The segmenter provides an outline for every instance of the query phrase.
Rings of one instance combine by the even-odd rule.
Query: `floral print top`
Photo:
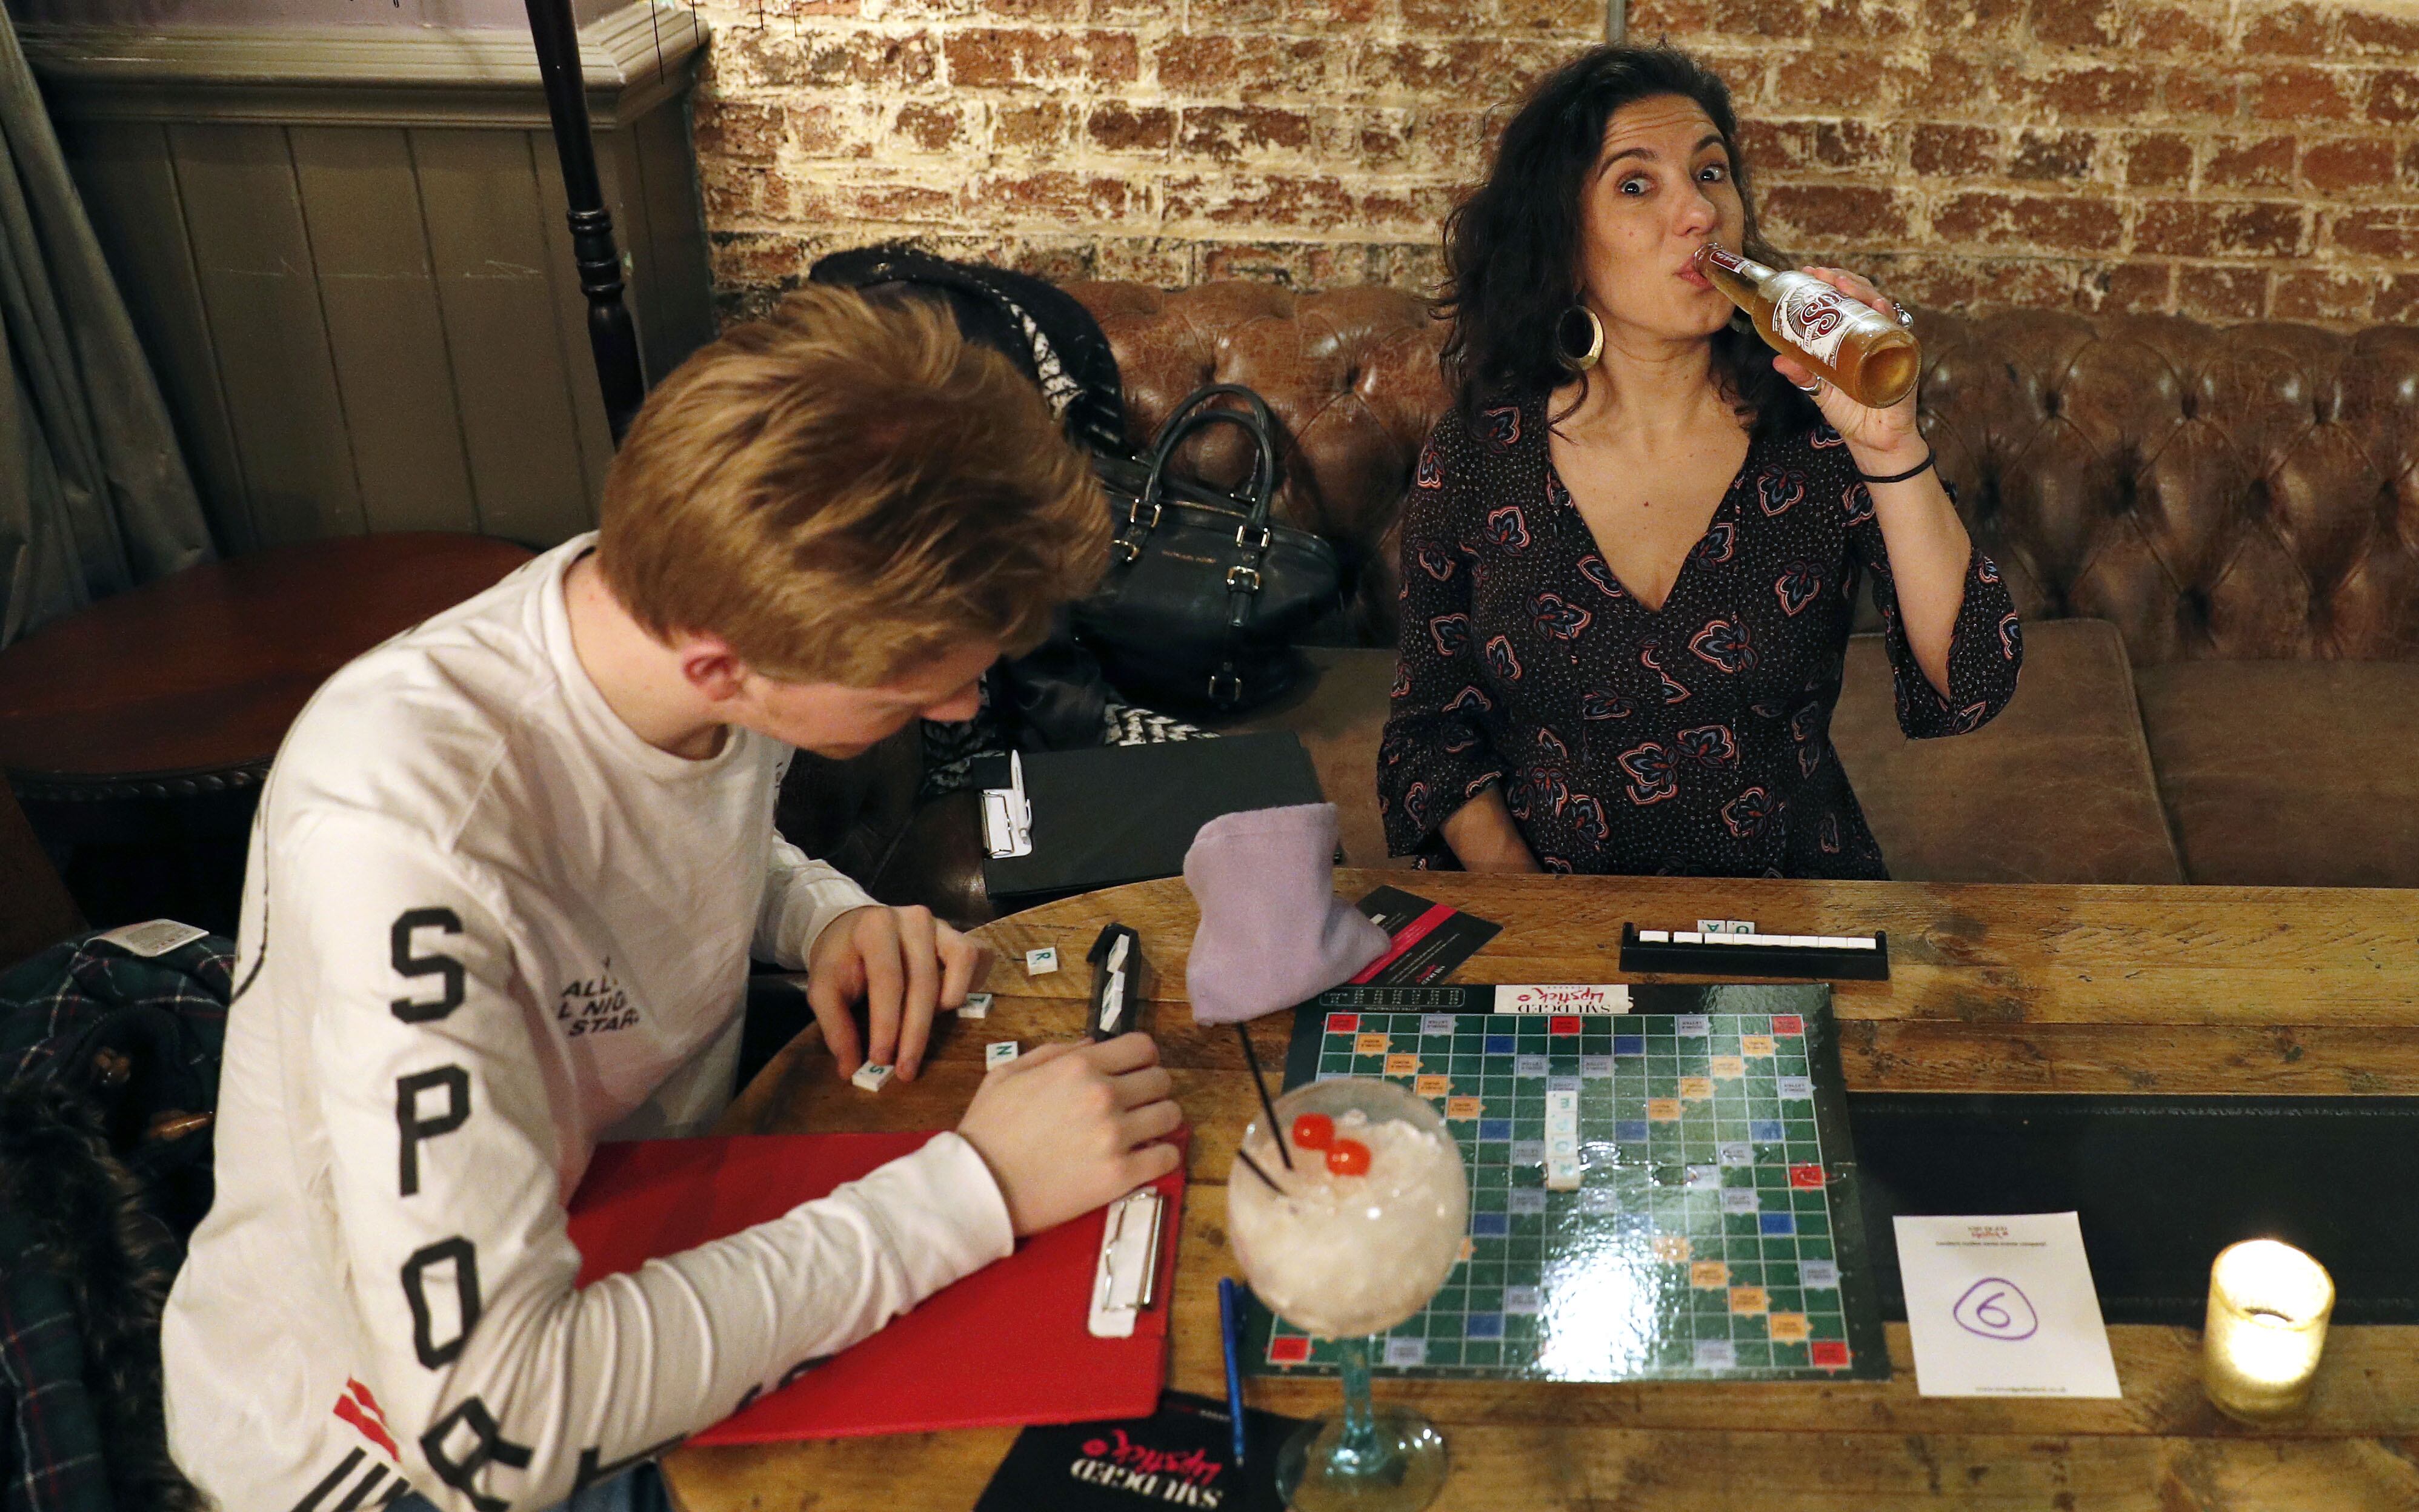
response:
[[[1885,542],[1871,496],[1839,435],[1824,424],[1758,437],[1660,609],[1647,610],[1610,572],[1549,460],[1545,394],[1486,410],[1475,435],[1456,410],[1436,425],[1421,453],[1402,530],[1402,610],[1397,668],[1378,768],[1379,796],[1391,850],[1437,867],[1456,864],[1438,829],[1464,802],[1497,785],[1537,862],[1553,872],[1885,878],[1887,869],[1827,737],[1859,583],[1869,575],[1885,631],[1901,727],[1914,739],[1967,733],[1995,716],[2014,691],[2022,658],[2021,627],[1995,564],[1978,551],[1971,555],[1949,654],[1950,695],[1944,699],[1918,668],[1899,623]]]

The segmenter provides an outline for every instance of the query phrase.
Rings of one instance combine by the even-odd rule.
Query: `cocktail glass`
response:
[[[1468,1222],[1468,1183],[1458,1147],[1436,1107],[1395,1085],[1364,1078],[1336,1078],[1299,1088],[1275,1101],[1276,1131],[1255,1120],[1244,1131],[1241,1148],[1278,1185],[1274,1189],[1238,1159],[1228,1180],[1228,1230],[1236,1255],[1256,1295],[1276,1314],[1307,1333],[1337,1340],[1342,1354],[1343,1415],[1303,1426],[1284,1446],[1277,1462],[1277,1488],[1297,1512],[1414,1512],[1435,1499],[1447,1471],[1445,1442],[1425,1416],[1403,1407],[1374,1410],[1370,1395],[1370,1338],[1417,1314],[1434,1296],[1461,1256]],[[1370,1152],[1366,1175],[1334,1175],[1322,1151],[1291,1144],[1289,1135],[1305,1113],[1326,1115],[1337,1139],[1355,1139]],[[1287,1136],[1293,1167],[1288,1171],[1274,1141]]]

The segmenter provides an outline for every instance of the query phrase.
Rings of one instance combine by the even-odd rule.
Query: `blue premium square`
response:
[[[1787,1212],[1764,1212],[1760,1214],[1760,1231],[1764,1236],[1793,1235],[1795,1231],[1795,1215]]]
[[[1510,1055],[1515,1053],[1516,1041],[1514,1036],[1490,1034],[1485,1037],[1484,1049],[1487,1055]]]
[[[1780,1141],[1785,1139],[1785,1130],[1783,1123],[1778,1120],[1755,1120],[1750,1122],[1750,1138],[1759,1141]]]
[[[1512,1139],[1513,1134],[1513,1120],[1506,1118],[1494,1119],[1480,1119],[1479,1123],[1479,1138],[1483,1141],[1501,1141]]]
[[[1617,1056],[1642,1056],[1645,1052],[1644,1035],[1633,1035],[1616,1034],[1613,1040],[1613,1053]]]
[[[1508,1214],[1498,1212],[1480,1212],[1471,1215],[1471,1232],[1473,1237],[1502,1238],[1508,1235]]]
[[[1503,1335],[1503,1316],[1499,1313],[1470,1314],[1465,1321],[1465,1336],[1474,1339],[1501,1339]]]
[[[1614,1122],[1614,1138],[1617,1142],[1642,1142],[1649,1138],[1649,1124],[1647,1120],[1626,1120]]]

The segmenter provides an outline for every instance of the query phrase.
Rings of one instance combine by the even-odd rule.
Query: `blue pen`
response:
[[[1219,1283],[1219,1296],[1227,1397],[1232,1423],[1232,1445],[1234,1465],[1239,1472],[1243,1466],[1245,1456],[1245,1418],[1240,1384],[1240,1324],[1239,1288],[1231,1277],[1222,1277]]]

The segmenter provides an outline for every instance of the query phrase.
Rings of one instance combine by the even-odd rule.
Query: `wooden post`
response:
[[[576,267],[588,305],[588,327],[609,432],[617,447],[644,398],[645,385],[634,326],[623,300],[622,265],[597,175],[579,53],[579,40],[567,0],[526,0],[551,122],[562,171]]]

